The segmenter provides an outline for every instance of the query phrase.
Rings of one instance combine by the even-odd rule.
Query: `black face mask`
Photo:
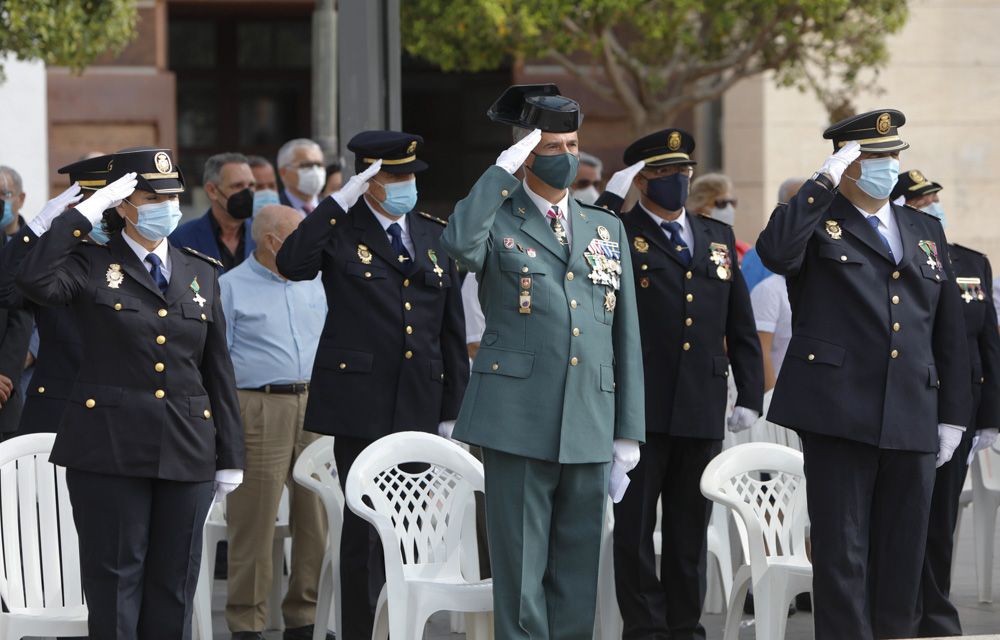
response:
[[[242,220],[251,217],[253,210],[253,192],[249,187],[236,192],[227,198],[226,209],[229,215],[235,219]]]
[[[669,211],[676,211],[682,208],[687,200],[688,194],[690,177],[685,173],[676,173],[668,176],[648,180],[646,194],[653,202]]]

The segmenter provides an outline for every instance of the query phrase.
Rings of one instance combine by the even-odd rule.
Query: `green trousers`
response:
[[[593,635],[600,550],[610,463],[564,464],[533,459],[483,448],[483,457],[486,479],[486,512],[494,595],[494,627],[496,640],[591,640]]]

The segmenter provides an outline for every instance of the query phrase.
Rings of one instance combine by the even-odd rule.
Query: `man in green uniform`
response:
[[[514,126],[519,141],[501,154],[457,207],[442,237],[443,247],[477,277],[486,326],[453,437],[482,447],[486,477],[487,526],[494,583],[495,635],[498,639],[533,638],[592,638],[600,543],[607,491],[620,500],[645,433],[642,366],[632,268],[623,224],[609,212],[574,201],[566,191],[577,173],[579,104],[558,94],[555,84],[510,87],[488,112],[492,120]],[[513,176],[524,165],[524,182]]]

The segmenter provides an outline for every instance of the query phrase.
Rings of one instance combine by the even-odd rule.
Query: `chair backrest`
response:
[[[53,465],[48,460],[56,434],[41,433],[20,436],[0,443],[0,577],[0,597],[10,611],[82,605],[84,600],[80,571],[78,540],[65,478],[65,468]]]
[[[701,491],[709,499],[724,505],[733,511],[745,557],[749,559],[754,577],[760,576],[766,568],[767,558],[777,556],[798,556],[805,559],[805,529],[807,522],[805,484],[802,454],[790,448],[772,443],[748,443],[725,450],[712,460],[703,473],[701,480]],[[762,479],[761,473],[767,473],[767,479]]]
[[[326,512],[330,541],[334,549],[339,549],[343,518],[344,500],[334,456],[334,437],[324,436],[307,446],[298,457],[293,469],[293,479],[299,484],[310,489],[319,496]]]
[[[461,574],[461,543],[474,511],[474,493],[484,491],[484,477],[481,463],[459,446],[439,436],[416,432],[401,432],[381,438],[363,451],[352,465],[346,484],[346,501],[351,510],[374,525],[379,532],[385,554],[387,578],[393,573],[398,580],[429,565],[445,565],[442,573]]]
[[[994,492],[1000,492],[1000,454],[992,446],[979,452],[973,457],[970,472],[974,489],[978,486],[978,489]]]

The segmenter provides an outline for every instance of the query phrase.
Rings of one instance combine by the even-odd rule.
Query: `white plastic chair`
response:
[[[326,513],[328,532],[318,590],[315,627],[313,640],[325,640],[327,628],[325,623],[331,619],[331,607],[334,611],[335,631],[337,638],[342,638],[342,612],[340,582],[340,546],[343,521],[344,497],[341,489],[334,456],[334,437],[324,436],[311,444],[300,454],[293,468],[293,477],[296,483],[316,494],[322,503]]]
[[[0,552],[0,597],[9,611],[0,613],[0,639],[17,640],[26,636],[84,636],[88,635],[87,612],[81,581],[78,540],[65,479],[66,469],[47,462],[56,434],[43,433],[20,436],[0,443]]]
[[[805,552],[806,500],[802,453],[786,447],[769,443],[750,443],[729,448],[711,461],[702,475],[701,490],[706,497],[729,508],[734,514],[745,558],[750,559],[737,570],[727,612],[724,640],[737,640],[744,599],[751,582],[754,590],[756,637],[760,640],[779,640],[784,637],[788,606],[797,593],[812,592],[812,567]],[[759,479],[760,472],[769,472],[770,478],[764,482]]]
[[[995,541],[997,511],[1000,506],[1000,454],[992,447],[979,452],[974,456],[971,466],[973,517],[975,537],[975,553],[978,582],[978,592],[979,602],[992,603],[993,554]]]
[[[214,589],[214,574],[218,543],[228,540],[225,506],[225,501],[212,505],[204,527],[202,559],[193,604],[193,624],[199,640],[212,640],[212,593]],[[281,611],[285,554],[285,540],[290,538],[288,492],[287,487],[284,487],[277,516],[273,544],[272,569],[272,586],[268,600],[267,629],[281,629],[283,625]]]
[[[475,492],[485,490],[482,464],[460,447],[443,438],[425,433],[403,432],[381,438],[363,451],[352,465],[346,484],[346,501],[351,510],[374,526],[382,542],[385,560],[386,583],[376,610],[372,639],[416,640],[422,637],[427,619],[436,611],[459,611],[469,613],[492,612],[492,580],[478,579],[478,554],[475,535]],[[424,463],[428,468],[418,471],[401,469],[409,463]],[[478,632],[487,617],[478,615],[473,626]]]

